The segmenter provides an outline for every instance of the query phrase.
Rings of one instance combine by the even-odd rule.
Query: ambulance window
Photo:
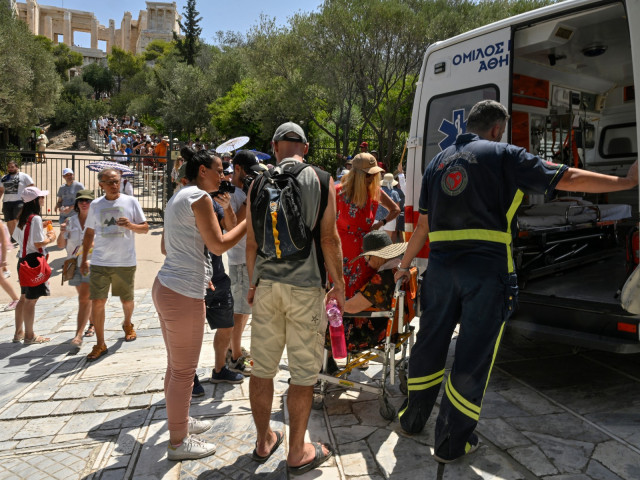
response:
[[[599,153],[602,158],[609,158],[632,157],[637,156],[638,151],[637,140],[636,123],[630,123],[626,124],[613,125],[603,128],[599,145]]]
[[[497,85],[485,85],[432,98],[427,107],[427,118],[423,146],[423,152],[422,173],[435,155],[452,144],[457,135],[466,131],[466,116],[476,102],[488,99],[499,101],[498,89]]]

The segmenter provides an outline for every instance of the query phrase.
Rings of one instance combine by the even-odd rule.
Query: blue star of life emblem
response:
[[[452,145],[458,135],[466,132],[466,128],[465,113],[464,109],[460,109],[452,111],[452,122],[446,119],[443,120],[438,130],[447,136],[443,140],[438,143],[441,150],[443,150]]]

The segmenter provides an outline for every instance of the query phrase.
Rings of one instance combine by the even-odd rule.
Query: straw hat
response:
[[[393,174],[389,173],[386,173],[383,178],[382,183],[382,185],[386,186],[390,188],[394,187],[394,186],[398,185],[398,181],[394,180]]]
[[[407,242],[401,243],[392,243],[392,242],[388,234],[382,230],[375,230],[366,234],[363,238],[363,253],[355,259],[368,255],[375,256],[387,259],[392,259],[404,254],[407,248],[408,244]]]

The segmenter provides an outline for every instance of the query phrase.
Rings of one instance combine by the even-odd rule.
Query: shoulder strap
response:
[[[321,277],[326,284],[326,273],[325,262],[320,240],[320,235],[321,231],[320,224],[328,203],[329,185],[329,181],[331,177],[328,173],[314,166],[311,166],[317,174],[320,184],[321,195],[320,198],[320,204],[316,224],[312,232],[313,236],[313,240],[315,245],[317,262]]]
[[[27,222],[25,226],[23,242],[22,257],[22,258],[26,257],[27,244],[29,237],[31,227],[31,223],[33,218],[36,214],[31,214],[28,218]],[[39,250],[42,254],[42,248],[39,248]]]

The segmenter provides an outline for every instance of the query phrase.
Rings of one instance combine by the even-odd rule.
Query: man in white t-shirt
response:
[[[101,188],[105,191],[105,195],[92,202],[85,225],[85,230],[80,271],[84,275],[90,272],[90,297],[92,301],[92,311],[97,343],[87,358],[91,361],[99,358],[107,352],[104,336],[105,308],[110,286],[113,296],[119,296],[123,306],[125,341],[136,340],[136,334],[131,319],[134,307],[134,282],[136,266],[135,233],[144,234],[148,232],[149,227],[141,207],[134,197],[120,194],[121,173],[117,170],[109,168],[100,172],[98,177]],[[93,244],[93,249],[90,267],[87,256]]]
[[[11,235],[12,235],[17,224],[19,215],[24,203],[21,196],[25,188],[34,185],[32,178],[28,175],[19,171],[18,164],[14,161],[7,162],[7,175],[3,176],[0,182],[0,197],[3,201],[3,209],[4,219]]]

